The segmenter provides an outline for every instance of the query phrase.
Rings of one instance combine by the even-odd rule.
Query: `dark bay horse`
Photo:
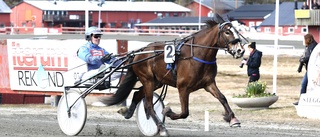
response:
[[[138,80],[142,85],[138,91],[134,93],[131,105],[125,117],[126,119],[131,118],[136,107],[140,100],[145,97],[145,105],[147,116],[152,118],[157,125],[161,136],[167,136],[168,134],[164,125],[160,120],[153,109],[153,92],[164,85],[169,85],[178,89],[181,106],[181,114],[174,113],[168,106],[164,109],[163,114],[173,120],[184,118],[187,118],[189,114],[189,97],[190,93],[202,88],[204,89],[218,99],[225,109],[224,120],[232,126],[235,125],[240,127],[240,123],[231,109],[225,96],[221,93],[216,84],[215,78],[217,74],[216,56],[219,49],[223,49],[229,53],[235,58],[241,58],[244,53],[244,49],[241,43],[239,33],[234,28],[230,22],[225,20],[217,14],[211,20],[207,21],[205,28],[181,40],[180,44],[177,44],[176,49],[178,51],[176,55],[176,60],[174,64],[174,69],[171,69],[176,73],[169,73],[166,67],[167,65],[164,61],[164,54],[160,54],[160,55],[139,63],[133,65],[129,67],[125,78],[122,82],[117,91],[113,96],[104,98],[100,101],[108,105],[112,105],[120,103],[126,99]],[[150,51],[163,50],[167,42],[155,42],[142,49],[145,51]],[[134,56],[130,62],[142,60],[151,56],[150,54],[139,54]]]

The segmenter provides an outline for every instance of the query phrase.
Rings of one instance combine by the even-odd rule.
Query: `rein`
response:
[[[121,67],[121,68],[125,68],[132,65],[142,62],[155,57],[158,56],[164,52],[163,50],[156,50],[154,51],[148,51],[150,52],[146,51],[133,51],[133,52],[128,54],[127,56],[130,57],[132,57],[136,55],[142,54],[146,54],[155,53],[155,54],[146,58],[133,62],[132,62]]]
[[[225,51],[229,51],[229,47],[226,45],[233,41],[228,42],[224,37],[224,40],[226,44],[224,48],[218,47],[212,47],[196,44],[194,44],[194,35],[198,33],[196,33],[191,35],[190,35],[183,39],[185,41],[187,41],[191,39],[191,44],[187,43],[183,43],[183,45],[187,45],[190,46],[191,50],[191,56],[189,57],[184,57],[179,59],[189,59],[191,58],[199,62],[210,65],[216,63],[216,60],[210,61],[206,61],[201,59],[194,56],[193,47],[196,47],[208,49],[214,49],[218,50],[223,49]],[[218,41],[217,43],[220,44],[220,39],[219,39],[221,36],[222,29],[223,29],[225,25],[230,24],[232,23],[229,22],[225,22],[221,24],[219,24]],[[178,50],[180,50],[182,46],[179,46]]]
[[[144,61],[148,60],[157,56],[158,56],[164,52],[163,50],[146,51],[142,51],[147,47],[144,47],[138,50],[134,51],[133,51],[129,53],[127,53],[127,56],[125,58],[135,57],[133,56],[141,54],[146,54],[155,53],[155,54],[146,58],[133,62],[132,62],[121,67],[119,68],[125,68],[132,65],[137,64]],[[167,93],[168,85],[164,85],[162,89],[161,94],[160,93],[159,98],[152,104],[155,105],[159,100],[163,101],[165,98]],[[171,70],[172,72],[172,69],[170,70],[164,75],[160,81],[160,83],[155,87],[160,87],[160,84],[163,79],[168,75]],[[157,44],[156,46],[158,46]],[[118,56],[120,56],[119,54]]]
[[[181,48],[183,45],[187,45],[190,46],[191,50],[191,57],[184,57],[179,59],[189,59],[191,58],[195,60],[204,64],[213,65],[211,64],[216,64],[216,60],[211,61],[211,62],[203,60],[194,56],[193,47],[196,47],[208,49],[214,49],[218,50],[223,49],[226,51],[230,49],[228,47],[227,44],[231,43],[229,42],[225,39],[226,47],[222,48],[218,47],[213,47],[205,46],[197,44],[194,44],[194,34],[193,34],[184,38],[179,42],[178,42],[179,47],[175,50],[178,50],[177,55],[179,56]],[[153,105],[157,103],[160,99],[163,100],[164,100],[165,96],[166,96],[168,85],[164,85],[161,92],[160,97],[157,99]],[[219,44],[219,40],[221,32],[221,27],[222,29],[225,25],[230,23],[231,22],[226,22],[222,24],[219,26],[218,41]],[[160,81],[160,83],[155,87],[159,87],[162,80],[168,75],[170,71],[173,71],[173,69],[169,69],[165,75],[164,75]],[[190,40],[191,38],[191,44],[187,43],[183,43],[186,41]],[[177,40],[173,41],[170,42],[173,42],[175,44]],[[157,45],[152,45],[155,46],[159,46]],[[165,44],[166,46],[166,41]]]

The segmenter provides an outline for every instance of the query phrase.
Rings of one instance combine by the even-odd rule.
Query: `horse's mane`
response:
[[[206,27],[205,27],[199,31],[196,32],[184,38],[186,40],[187,40],[192,37],[196,35],[203,34],[200,32],[204,32],[204,30],[210,29],[217,25],[221,23],[226,22],[226,20],[225,20],[218,14],[216,12],[210,20],[207,20],[205,21]]]
[[[211,28],[218,24],[218,23],[213,20],[208,20],[204,23],[206,23],[207,28]]]
[[[218,24],[225,22],[227,21],[223,19],[219,14],[215,13],[211,20],[208,20],[205,22],[207,26],[207,28],[211,28]]]

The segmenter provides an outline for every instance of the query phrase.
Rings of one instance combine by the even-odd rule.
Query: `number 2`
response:
[[[175,51],[174,45],[166,45],[164,49],[164,59],[165,63],[174,63],[175,57],[174,59]]]

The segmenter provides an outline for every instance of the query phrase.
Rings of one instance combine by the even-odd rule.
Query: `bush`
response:
[[[266,93],[265,91],[267,87],[267,86],[266,82],[256,81],[254,82],[250,82],[247,87],[245,93],[246,94],[241,94],[233,97],[240,98],[247,98],[260,97],[265,97],[274,95],[270,93]]]

